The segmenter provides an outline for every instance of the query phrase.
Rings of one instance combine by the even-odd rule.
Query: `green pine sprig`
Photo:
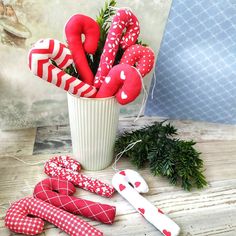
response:
[[[110,26],[111,21],[111,17],[114,16],[115,12],[115,9],[112,7],[115,7],[117,3],[116,0],[109,0],[111,1],[106,1],[103,8],[100,10],[98,15],[96,18],[96,20],[99,26],[100,30],[100,36],[96,53],[92,56],[87,58],[89,62],[90,67],[93,73],[96,74],[99,64],[100,60],[103,50],[108,33]]]
[[[193,141],[185,141],[176,138],[177,133],[177,129],[173,126],[169,124],[164,124],[164,122],[157,123],[157,122],[150,126],[147,126],[141,129],[130,132],[127,132],[118,137],[115,147],[116,153],[120,152],[130,143],[142,140],[131,149],[125,153],[125,156],[130,159],[133,164],[139,168],[145,167],[147,164],[149,167],[151,172],[155,175],[166,177],[173,185],[181,185],[183,189],[190,191],[193,187],[202,188],[207,185],[207,183],[203,174],[203,161],[200,157],[200,153],[194,148],[195,142]]]

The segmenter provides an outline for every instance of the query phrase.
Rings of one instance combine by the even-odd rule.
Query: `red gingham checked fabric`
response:
[[[57,176],[61,178],[69,181],[73,183],[74,185],[89,191],[93,193],[95,193],[101,196],[110,197],[112,196],[115,190],[113,186],[107,184],[97,179],[83,175],[78,173],[79,164],[77,161],[72,159],[70,156],[55,156],[45,163],[44,167],[44,171],[47,175],[51,177],[55,177]],[[69,164],[70,162],[68,161],[73,161],[73,164]]]
[[[99,236],[104,234],[86,222],[80,219],[74,215],[58,208],[50,204],[35,198],[31,197],[26,197],[12,204],[8,210],[6,214],[5,221],[5,226],[14,232],[23,234],[28,235],[35,235],[40,233],[43,231],[44,223],[43,219],[53,224],[71,236]],[[38,217],[40,218],[34,218],[27,216],[30,215]]]
[[[107,224],[113,224],[116,212],[116,207],[91,201],[71,196],[76,190],[73,184],[66,180],[63,180],[57,177],[55,178],[48,178],[42,181],[37,184],[34,190],[34,198],[38,198],[51,204],[62,209],[72,213],[81,215],[101,222]]]

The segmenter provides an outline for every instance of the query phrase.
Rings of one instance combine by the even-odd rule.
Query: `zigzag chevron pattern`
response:
[[[51,39],[43,39],[35,43],[35,44],[29,52],[28,59],[28,64],[30,69],[33,73],[35,75],[50,83],[51,83],[61,88],[70,93],[80,97],[94,97],[97,91],[94,87],[83,82],[77,78],[69,75],[62,70],[69,66],[73,61],[71,54],[68,48],[62,43],[57,40]],[[50,59],[56,62],[58,68],[51,63]]]

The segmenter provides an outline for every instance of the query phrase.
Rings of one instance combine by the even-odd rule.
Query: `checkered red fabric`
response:
[[[44,170],[47,175],[51,177],[55,177],[57,176],[63,179],[67,180],[71,182],[75,185],[79,187],[89,191],[97,194],[101,196],[110,197],[112,196],[115,190],[113,186],[107,184],[97,179],[92,178],[78,173],[78,170],[80,170],[80,165],[79,163],[68,156],[56,156],[51,159],[45,163]]]
[[[80,219],[74,215],[58,208],[38,199],[31,197],[26,197],[12,204],[8,210],[5,219],[5,226],[11,230],[17,233],[21,233],[27,235],[35,235],[40,233],[43,231],[44,223],[43,219],[53,224],[71,236],[99,236],[104,234],[86,222]],[[39,217],[40,218],[33,218],[28,215]]]
[[[55,178],[48,178],[42,181],[37,184],[34,190],[34,198],[38,198],[51,204],[62,209],[72,213],[81,215],[101,222],[107,224],[113,224],[116,212],[116,207],[91,201],[71,196],[76,190],[73,184],[66,180],[63,180],[57,177]]]

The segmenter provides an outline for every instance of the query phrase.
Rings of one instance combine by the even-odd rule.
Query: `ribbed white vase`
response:
[[[104,98],[79,98],[72,95],[68,93],[68,106],[73,152],[74,157],[79,161],[84,169],[89,170],[100,170],[105,168],[110,165],[113,159],[114,151],[114,147],[119,117],[119,105],[114,97]]]

